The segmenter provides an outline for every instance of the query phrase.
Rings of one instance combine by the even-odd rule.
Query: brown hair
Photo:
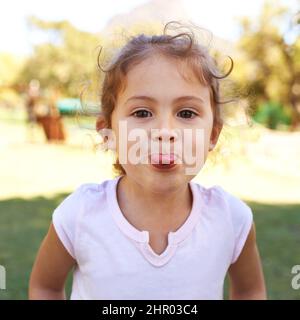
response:
[[[98,56],[98,66],[105,74],[102,86],[101,103],[101,113],[104,117],[108,128],[111,128],[111,115],[117,102],[118,95],[124,87],[126,80],[126,75],[132,67],[155,54],[161,54],[169,58],[175,59],[177,61],[185,62],[188,70],[192,70],[194,74],[201,84],[209,87],[211,103],[213,110],[213,126],[222,126],[223,122],[220,105],[231,101],[223,102],[220,101],[220,85],[219,80],[228,76],[231,72],[233,68],[233,61],[230,56],[231,65],[229,70],[225,75],[220,75],[216,61],[209,53],[207,48],[196,41],[194,33],[190,29],[190,32],[182,32],[175,35],[168,35],[167,31],[169,27],[175,24],[181,24],[175,21],[170,21],[164,27],[163,34],[148,36],[144,34],[133,36],[128,41],[112,59],[107,70],[102,69],[99,61],[101,49]],[[117,160],[113,167],[118,175],[125,174],[124,169]]]

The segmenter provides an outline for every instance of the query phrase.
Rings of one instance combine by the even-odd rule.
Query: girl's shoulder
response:
[[[198,188],[199,191],[202,195],[206,204],[210,206],[219,206],[232,212],[233,213],[243,212],[247,212],[252,211],[248,204],[237,196],[230,192],[226,190],[220,185],[215,185],[207,187],[201,184],[194,182],[194,183]]]
[[[86,205],[91,206],[95,204],[99,206],[106,198],[108,193],[108,189],[112,187],[112,186],[116,181],[116,179],[108,179],[98,183],[85,183],[80,185],[71,193],[66,197],[63,200],[54,211],[61,211],[61,212],[65,211],[65,214],[73,215]]]
[[[66,202],[75,204],[73,203],[81,202],[86,200],[90,201],[92,196],[99,199],[99,197],[106,192],[109,187],[116,182],[116,179],[106,179],[99,183],[84,183],[80,185],[71,193],[64,199],[62,203]]]
[[[251,207],[244,201],[237,196],[226,190],[219,185],[215,185],[208,187],[206,187],[200,184],[196,183],[201,194],[206,209],[204,214],[208,215],[214,222],[220,219],[227,221],[227,225],[232,231],[234,235],[236,244],[236,250],[232,261],[235,262],[248,235],[253,222],[253,213]],[[215,220],[212,219],[215,216]]]
[[[115,182],[115,179],[102,181],[101,183],[86,183],[79,186],[62,201],[54,210],[52,216],[52,221],[57,234],[69,253],[75,258],[75,246],[78,230],[79,223],[80,219],[94,216],[105,210],[107,193],[106,191],[109,186]]]

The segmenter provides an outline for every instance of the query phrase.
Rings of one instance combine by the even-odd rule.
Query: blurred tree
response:
[[[11,87],[11,85],[15,83],[18,72],[19,73],[23,66],[24,61],[18,57],[15,56],[9,53],[1,52],[0,53],[0,87]]]
[[[8,53],[1,52],[0,55],[0,107],[14,108],[17,106],[21,105],[21,100],[18,94],[18,87],[15,87],[17,76],[22,69],[24,61],[25,60],[21,58]]]
[[[258,19],[251,20],[247,17],[241,18],[241,26],[242,34],[238,46],[242,51],[242,55],[237,64],[236,80],[243,85],[247,83],[251,89],[251,103],[254,113],[263,105],[267,102],[272,101],[283,106],[290,115],[292,122],[291,129],[300,124],[300,37],[295,34],[299,31],[299,17],[295,19],[300,14],[294,15],[286,8],[274,5],[274,2],[267,1],[264,5],[261,13]],[[279,26],[283,26],[289,21],[290,29],[285,31],[280,30]],[[294,36],[287,39],[292,33]]]
[[[52,37],[51,41],[34,46],[34,51],[27,61],[22,71],[18,80],[24,83],[29,83],[31,79],[39,79],[42,88],[58,90],[61,94],[71,96],[78,96],[81,82],[90,77],[96,72],[96,66],[97,48],[103,39],[98,35],[78,30],[67,21],[53,22],[49,22],[43,21],[34,17],[30,17],[28,21],[30,25],[39,30],[51,33]]]

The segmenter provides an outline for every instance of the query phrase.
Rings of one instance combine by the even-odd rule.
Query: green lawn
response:
[[[37,251],[42,239],[48,228],[53,209],[65,198],[67,194],[62,194],[51,198],[37,197],[29,200],[17,198],[0,202],[0,265],[5,266],[7,274],[7,290],[0,290],[0,299],[27,299],[27,289],[30,272]],[[292,277],[291,270],[292,266],[300,263],[300,204],[294,205],[271,205],[256,203],[248,203],[253,210],[256,223],[258,241],[264,269],[269,299],[300,299],[300,290],[293,290],[290,284]],[[69,277],[67,292],[70,292],[71,277]],[[226,281],[225,292],[228,286],[228,281]]]

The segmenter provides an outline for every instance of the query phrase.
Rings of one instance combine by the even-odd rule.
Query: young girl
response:
[[[110,129],[115,133],[115,141],[109,145],[116,152],[117,161],[114,165],[119,174],[116,178],[98,183],[83,184],[63,201],[54,211],[51,225],[38,253],[31,275],[29,290],[29,299],[66,299],[64,285],[68,274],[74,267],[71,299],[223,299],[223,287],[225,275],[229,274],[231,299],[266,299],[266,292],[259,254],[256,243],[253,215],[249,206],[217,185],[207,188],[191,180],[202,168],[209,152],[214,149],[223,125],[220,100],[218,71],[214,61],[203,46],[197,43],[191,33],[182,33],[172,36],[164,34],[156,36],[140,35],[132,38],[113,59],[104,79],[101,98],[102,111],[97,121],[97,130]],[[132,136],[138,132],[143,138],[141,157],[137,162]],[[183,154],[189,146],[197,157],[193,170]],[[180,137],[187,129],[192,133],[178,149]],[[200,132],[201,139],[196,139]]]

